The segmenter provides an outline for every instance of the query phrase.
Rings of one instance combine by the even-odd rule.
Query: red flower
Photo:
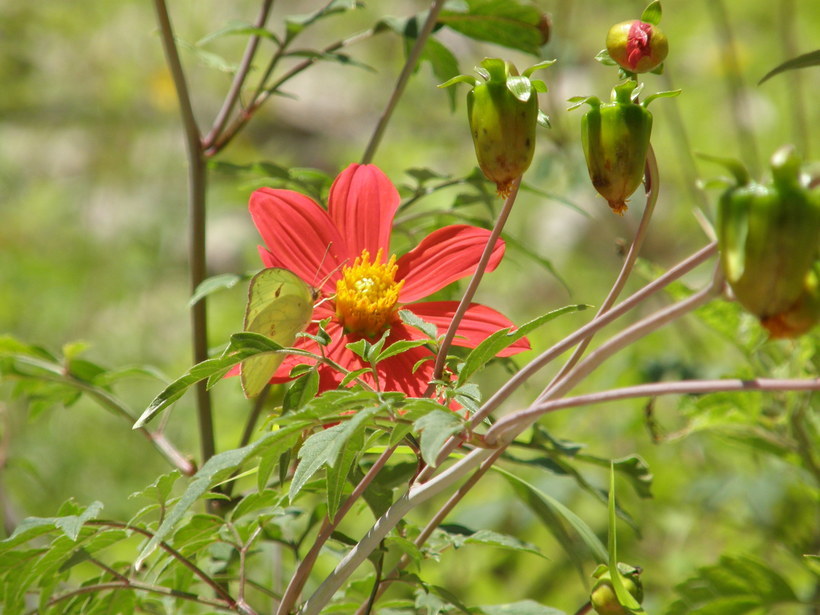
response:
[[[306,196],[290,190],[262,188],[250,195],[250,214],[267,247],[258,248],[265,266],[289,269],[311,285],[320,284],[320,297],[313,311],[313,321],[331,319],[326,329],[332,340],[324,349],[310,338],[300,337],[294,346],[325,356],[351,371],[368,366],[345,345],[364,338],[375,342],[389,328],[390,332],[385,347],[399,340],[425,339],[421,332],[404,324],[398,316],[399,309],[409,310],[438,327],[440,334],[447,328],[458,303],[449,301],[425,302],[417,301],[474,272],[490,232],[467,225],[453,225],[433,231],[415,248],[401,257],[388,256],[392,222],[400,200],[396,188],[377,166],[352,164],[338,176],[331,187],[327,211]],[[386,359],[376,366],[378,381],[369,372],[361,378],[375,388],[422,396],[432,375],[432,352],[423,345]],[[471,348],[496,331],[513,325],[505,316],[483,305],[471,304],[458,330],[454,344]],[[326,364],[319,365],[320,391],[335,388],[344,376]],[[291,368],[308,361],[304,357],[288,356],[274,375],[272,382],[287,382]],[[529,342],[524,338],[498,355],[507,356],[529,349]],[[504,244],[498,240],[487,270],[494,269],[503,256]],[[317,333],[318,325],[314,321],[306,332]],[[424,362],[412,372],[418,360],[430,358]]]

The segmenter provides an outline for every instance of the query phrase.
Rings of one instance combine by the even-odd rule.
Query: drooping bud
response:
[[[626,71],[633,73],[642,73],[654,70],[663,62],[668,53],[668,42],[666,36],[657,25],[638,20],[631,20],[616,24],[610,28],[606,40],[606,48],[611,58]]]
[[[604,104],[596,97],[584,97],[569,99],[577,104],[571,108],[587,103],[591,107],[581,119],[582,143],[590,177],[594,187],[608,202],[613,211],[621,215],[627,210],[626,202],[642,181],[653,121],[652,115],[646,108],[649,102],[660,96],[677,95],[679,91],[659,93],[649,97],[642,103],[635,102],[637,83],[631,80],[613,88],[612,102]]]
[[[600,615],[629,615],[630,611],[619,603],[613,586],[609,569],[602,565],[592,574],[597,580],[592,589],[590,600],[594,610]],[[643,587],[639,576],[642,569],[619,563],[618,567],[622,582],[629,593],[641,604],[643,598]]]
[[[738,162],[722,160],[734,173],[737,184],[724,192],[719,201],[717,226],[722,268],[735,297],[744,308],[757,317],[773,338],[796,337],[810,330],[820,319],[820,292],[818,280],[820,273],[820,188],[811,189],[801,175],[799,158],[792,147],[786,146],[774,153],[771,162],[773,180],[765,184],[754,182]]]
[[[551,65],[552,61],[539,63],[529,68],[519,75],[514,65],[497,58],[485,58],[475,70],[486,80],[482,82],[470,76],[460,75],[439,86],[446,87],[462,81],[473,84],[473,89],[468,93],[467,102],[468,117],[479,167],[487,178],[496,183],[499,196],[507,197],[513,182],[525,172],[531,163],[534,153],[536,124],[548,125],[548,118],[538,109],[537,92],[547,92],[546,84],[539,80],[532,80],[528,77],[535,70]]]

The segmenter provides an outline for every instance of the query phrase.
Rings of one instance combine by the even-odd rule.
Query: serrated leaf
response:
[[[0,552],[55,529],[61,530],[64,535],[73,541],[77,539],[79,533],[85,522],[96,517],[103,507],[102,502],[96,501],[84,508],[72,505],[73,510],[78,514],[72,514],[50,518],[30,517],[23,520],[15,529],[11,536],[0,543]],[[65,503],[61,509],[61,513],[66,511]]]
[[[335,463],[328,467],[326,474],[326,482],[328,518],[333,520],[338,510],[350,471],[363,446],[364,440],[363,430],[359,430],[347,441]]]
[[[474,349],[469,354],[459,374],[458,384],[460,385],[466,382],[473,374],[484,366],[500,352],[541,326],[561,315],[586,309],[588,305],[578,304],[563,307],[543,315],[523,325],[513,332],[508,329],[497,331],[484,340]]]
[[[350,419],[316,433],[309,437],[301,447],[298,454],[299,462],[290,485],[289,498],[292,502],[310,478],[325,465],[332,467],[336,462],[340,454],[350,439],[366,425],[367,421],[380,411],[382,407],[377,406],[358,410]]]
[[[408,350],[422,346],[429,342],[426,340],[401,340],[392,344],[385,349],[376,357],[375,362],[377,364],[385,359],[402,353]]]
[[[148,423],[160,412],[171,405],[185,394],[190,387],[202,380],[222,377],[234,366],[244,360],[257,354],[268,352],[286,351],[283,347],[267,337],[257,333],[243,332],[232,335],[229,346],[222,356],[206,360],[192,367],[182,376],[170,384],[159,394],[153,400],[135,423],[132,429],[139,429]],[[297,349],[287,349],[288,353],[303,356],[313,356]]]
[[[767,73],[757,84],[760,85],[772,77],[776,75],[787,71],[811,67],[820,65],[820,49],[818,49],[801,55],[783,62]]]
[[[436,325],[425,321],[410,310],[400,310],[399,315],[403,323],[419,330],[427,336],[431,340],[436,340],[438,337],[438,331]]]
[[[232,35],[255,36],[271,40],[277,44],[280,42],[277,36],[272,32],[264,28],[256,27],[250,24],[237,22],[238,23],[232,23],[220,29],[205,36],[196,43],[197,46],[203,46],[215,40],[223,37]]]
[[[210,488],[217,478],[225,473],[234,471],[239,466],[260,447],[274,443],[289,436],[293,433],[298,433],[306,426],[300,422],[267,434],[258,440],[242,448],[229,450],[211,457],[192,478],[186,490],[166,516],[154,535],[143,548],[134,565],[138,569],[142,563],[173,530],[187,512]]]
[[[319,377],[318,372],[314,369],[312,369],[304,375],[293,381],[285,394],[282,405],[282,409],[283,413],[291,412],[300,409],[309,401],[317,395],[319,387]]]
[[[462,419],[455,412],[435,409],[418,419],[414,423],[414,429],[420,432],[420,448],[422,457],[429,466],[435,467],[438,454],[445,441],[452,435],[462,430],[464,426]]]

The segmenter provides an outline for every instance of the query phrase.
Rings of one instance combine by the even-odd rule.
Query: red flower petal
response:
[[[486,306],[479,304],[470,304],[459,326],[453,345],[470,348],[474,348],[491,334],[499,330],[515,326],[510,320],[500,313]],[[444,333],[448,328],[459,303],[452,301],[415,303],[405,307],[424,320],[437,326],[440,334]],[[529,341],[526,337],[519,340],[499,353],[498,356],[505,357],[530,349]],[[415,329],[408,327],[408,331],[412,339],[421,339],[425,336]]]
[[[267,266],[278,266],[292,271],[306,282],[313,285],[322,284],[322,289],[329,294],[335,292],[335,282],[340,276],[339,265],[348,259],[347,244],[339,233],[329,215],[313,200],[294,191],[278,189],[263,188],[253,192],[250,198],[249,208],[256,227],[267,245],[269,256],[262,259]]]
[[[436,292],[451,283],[473,273],[476,267],[490,235],[490,231],[467,225],[452,225],[434,231],[420,242],[418,246],[398,259],[397,280],[405,280],[399,299],[403,303],[416,301]],[[503,257],[505,246],[503,240],[498,240],[491,256],[487,271],[493,271]]]
[[[373,165],[350,164],[335,180],[330,190],[328,212],[342,237],[346,240],[351,259],[359,255],[366,248],[374,259],[379,248],[383,249],[385,262],[389,257],[389,240],[394,216],[399,204],[400,198],[395,187],[379,168]]]

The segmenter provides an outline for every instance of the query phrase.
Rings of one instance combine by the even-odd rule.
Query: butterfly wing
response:
[[[304,330],[310,321],[313,309],[313,293],[310,287],[295,274],[285,269],[269,268],[261,271],[251,279],[245,317],[244,330],[264,335],[284,347],[292,346],[296,339],[297,334]],[[260,394],[284,359],[286,354],[272,352],[255,355],[243,361],[240,367],[240,378],[243,391],[247,398],[253,398]]]

